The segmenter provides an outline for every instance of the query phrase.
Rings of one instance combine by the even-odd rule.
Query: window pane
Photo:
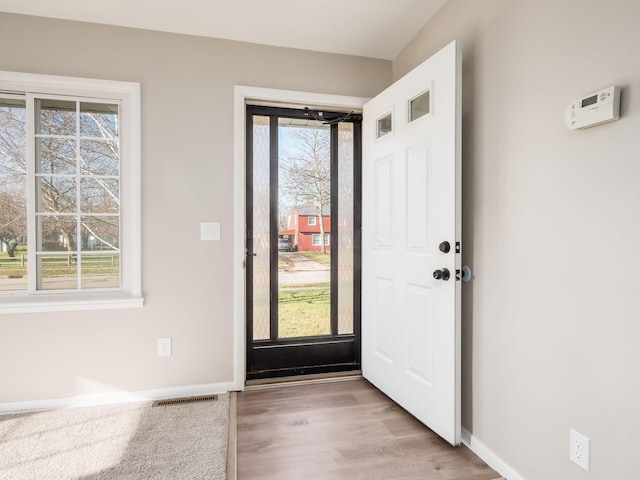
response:
[[[119,126],[118,105],[97,103],[37,99],[36,104],[36,134],[42,135],[36,138],[36,212],[55,214],[37,216],[37,252],[70,252],[66,255],[40,255],[37,260],[39,289],[120,287],[119,239],[120,233],[120,199],[118,130]],[[86,259],[77,257],[78,246],[83,252],[97,253]],[[77,263],[86,281],[77,286]],[[82,230],[78,231],[77,217],[83,214],[107,214],[80,216]],[[81,137],[91,137],[77,142],[78,131]],[[72,136],[77,138],[59,138],[58,136]],[[98,252],[110,252],[100,256]],[[50,139],[46,135],[57,136]],[[67,213],[74,215],[57,215]]]
[[[36,138],[36,165],[37,173],[56,174],[76,174],[76,140],[68,138],[66,139],[50,138]]]
[[[81,236],[82,240],[82,251],[89,251],[119,250],[119,216],[107,216],[105,217],[82,217],[81,222],[82,232]]]
[[[410,101],[410,121],[413,121],[421,117],[430,113],[430,91],[428,90],[421,94]]]
[[[116,179],[94,178],[81,178],[80,183],[80,195],[81,209],[83,213],[119,213],[119,181]]]
[[[47,252],[76,251],[76,231],[77,225],[76,217],[72,216],[38,216],[37,236],[38,252]]]
[[[339,123],[338,130],[338,170],[337,174],[338,188],[338,240],[339,244],[337,249],[338,287],[338,334],[352,334],[354,330],[354,195],[354,128],[352,123]]]
[[[0,98],[0,291],[23,290],[27,288],[26,249],[27,228],[26,221],[26,135],[25,130],[26,118],[25,101],[20,99]]]
[[[293,238],[297,252],[279,252],[278,293],[278,338],[302,337],[331,334],[330,248],[322,239],[321,231],[327,236],[330,229],[331,172],[330,163],[330,127],[319,121],[280,118],[278,132],[279,191],[278,196],[280,217],[289,221],[279,225],[279,235],[289,235]]]
[[[102,288],[116,288],[120,287],[120,271],[119,254],[115,252],[107,254],[83,254],[81,257],[81,289]]]
[[[77,208],[77,202],[76,183],[75,179],[66,177],[46,176],[48,177],[37,177],[36,182],[38,199],[36,207],[36,212],[67,213],[74,213]]]
[[[119,176],[119,151],[117,142],[111,141],[89,140],[81,140],[80,145],[80,162],[81,174],[86,175],[98,175]]]
[[[377,120],[377,127],[376,138],[380,138],[386,135],[392,131],[392,114],[390,113]]]
[[[35,99],[36,113],[36,134],[53,135],[76,135],[76,102],[45,99]]]
[[[40,273],[36,287],[40,290],[78,289],[77,268],[77,256],[74,254],[59,254],[55,255],[38,255],[38,269]]]
[[[27,287],[27,268],[26,245],[23,249],[19,246],[13,257],[7,255],[7,252],[3,251],[3,255],[0,258],[0,291],[6,291],[25,290]]]
[[[270,215],[269,211],[270,197],[270,117],[254,116],[253,123],[253,251],[256,255],[253,260],[253,340],[270,339]]]
[[[118,106],[113,104],[89,103],[83,102],[80,105],[80,136],[87,137],[117,138],[118,134]]]

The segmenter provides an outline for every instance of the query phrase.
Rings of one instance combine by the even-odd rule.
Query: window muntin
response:
[[[71,78],[0,71],[0,133],[6,132],[7,109],[11,106],[14,125],[18,118],[23,126],[23,154],[10,157],[0,155],[0,201],[14,217],[12,225],[19,225],[21,216],[26,226],[23,232],[5,246],[0,230],[0,313],[36,312],[112,308],[140,307],[144,304],[141,292],[140,175],[140,87],[138,83]],[[17,245],[10,272],[2,256]],[[54,232],[56,225],[65,226],[64,234]],[[23,201],[5,202],[9,195]],[[60,277],[62,269],[65,274],[62,283]],[[21,188],[20,196],[14,191]]]

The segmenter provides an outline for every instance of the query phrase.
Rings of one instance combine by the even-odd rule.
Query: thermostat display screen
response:
[[[593,105],[593,104],[597,103],[597,95],[593,95],[593,96],[586,98],[582,100],[581,107],[583,108],[587,106]]]

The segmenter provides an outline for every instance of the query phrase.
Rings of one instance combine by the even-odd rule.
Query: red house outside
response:
[[[293,245],[293,250],[302,251],[322,251],[321,231],[317,209],[310,206],[299,206],[293,208],[289,220],[289,229],[278,232],[280,238],[290,237]],[[322,219],[324,232],[325,242],[324,242],[326,251],[330,251],[330,231],[331,227],[329,207],[324,207]]]

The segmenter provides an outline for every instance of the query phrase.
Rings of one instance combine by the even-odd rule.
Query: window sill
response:
[[[119,291],[118,293],[93,293],[71,294],[43,294],[24,296],[13,296],[0,298],[0,314],[33,313],[90,310],[97,310],[131,308],[143,308],[144,298]]]

